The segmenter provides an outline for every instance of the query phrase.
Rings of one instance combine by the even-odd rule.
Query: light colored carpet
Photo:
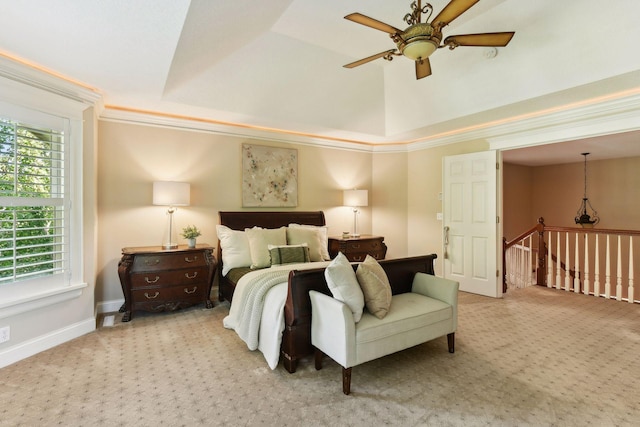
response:
[[[200,307],[167,314],[138,314],[130,323],[117,323],[0,370],[0,426],[104,426],[294,425],[511,426],[613,426],[636,425],[640,419],[640,306],[538,287],[512,290],[502,300],[461,293],[456,354],[447,353],[446,337],[353,368],[352,396],[342,395],[340,366],[326,359],[322,371],[315,371],[311,358],[302,362],[296,374],[289,374],[281,366],[271,372],[261,354],[249,351],[233,331],[223,329],[221,320],[229,311],[224,303],[209,311]]]

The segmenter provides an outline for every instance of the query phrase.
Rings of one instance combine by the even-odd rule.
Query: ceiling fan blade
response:
[[[349,68],[353,68],[364,64],[387,55],[395,52],[395,49],[391,49],[368,57],[345,65],[342,67]]]
[[[485,33],[477,34],[455,35],[445,38],[443,45],[468,46],[479,46],[502,47],[507,45],[510,41],[515,33],[516,32],[499,32],[497,33]]]
[[[437,29],[441,29],[450,23],[465,12],[480,0],[451,0],[447,5],[432,21],[431,25]]]
[[[415,63],[416,75],[416,79],[420,79],[428,76],[432,74],[431,69],[429,58],[424,58],[426,59],[416,60]]]
[[[345,19],[382,31],[391,34],[401,33],[402,30],[382,22],[359,13],[353,13],[344,17]]]

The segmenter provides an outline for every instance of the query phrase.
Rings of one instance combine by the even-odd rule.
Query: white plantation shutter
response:
[[[67,281],[66,273],[69,269],[69,220],[68,199],[65,195],[68,189],[67,158],[65,139],[65,120],[49,116],[40,119],[37,114],[29,123],[0,117],[0,285],[36,277],[49,276],[56,281]]]

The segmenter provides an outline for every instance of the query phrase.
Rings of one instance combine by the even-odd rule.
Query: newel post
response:
[[[507,293],[507,277],[506,254],[507,239],[503,236],[502,260],[503,282],[503,293]]]
[[[536,284],[540,286],[545,286],[546,258],[546,251],[547,253],[546,245],[544,239],[544,228],[545,226],[543,217],[539,217],[537,226],[536,226],[538,234],[538,264],[536,274]]]

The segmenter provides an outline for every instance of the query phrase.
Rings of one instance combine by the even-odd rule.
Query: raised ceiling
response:
[[[242,126],[269,128],[375,145],[419,140],[436,134],[556,107],[608,93],[622,92],[640,86],[640,55],[636,55],[640,29],[636,19],[640,11],[640,1],[624,0],[606,3],[594,0],[568,1],[546,0],[482,0],[444,30],[445,35],[494,31],[516,31],[512,42],[491,59],[484,48],[461,47],[453,51],[442,49],[431,55],[433,76],[416,81],[413,62],[406,59],[380,60],[349,70],[341,65],[395,47],[387,34],[342,19],[347,14],[356,11],[403,29],[406,25],[401,19],[410,9],[410,0],[282,0],[258,1],[236,0],[23,0],[6,3],[0,16],[0,53],[37,65],[101,91],[107,109],[139,110],[233,123]],[[437,14],[449,0],[431,0]]]

